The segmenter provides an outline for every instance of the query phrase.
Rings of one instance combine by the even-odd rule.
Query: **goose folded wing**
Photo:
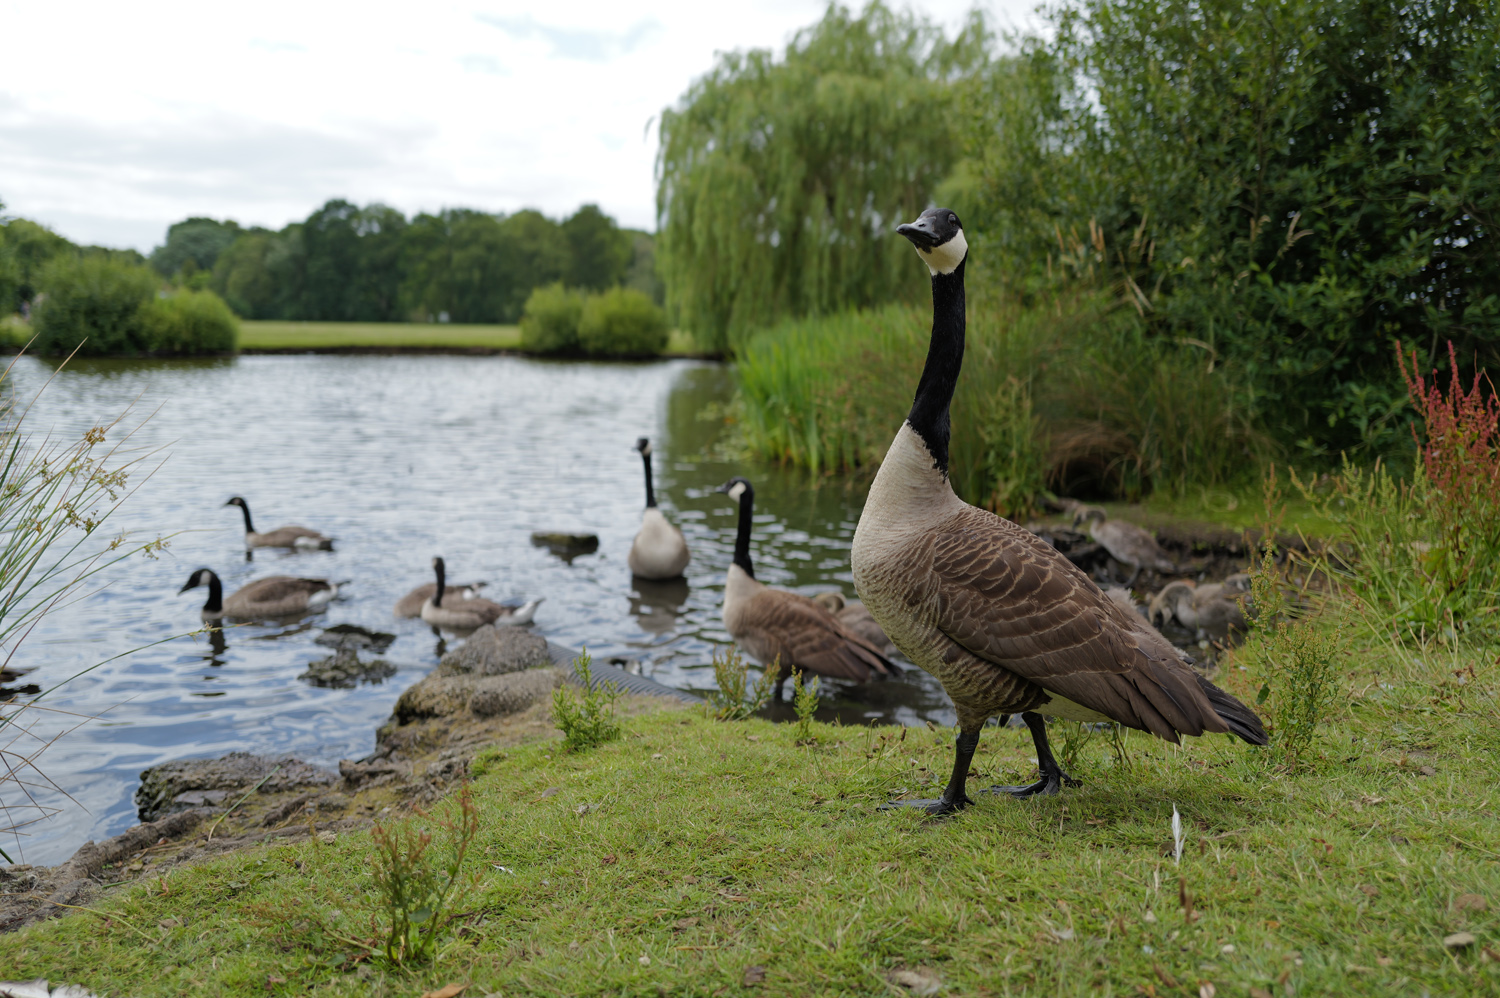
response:
[[[1109,600],[1082,572],[1031,533],[982,511],[977,510],[931,536],[930,570],[937,597],[939,630],[965,651],[1069,700],[1174,742],[1178,735],[1228,730],[1179,652]]]
[[[861,682],[868,680],[872,674],[891,675],[897,672],[896,667],[875,648],[840,624],[826,608],[799,594],[768,590],[761,593],[756,601],[764,601],[763,626],[779,640],[784,666],[792,664],[817,674]]]
[[[316,593],[330,589],[331,585],[327,580],[279,576],[273,576],[252,583],[243,588],[238,595],[259,601],[282,599],[300,595],[310,596]]]

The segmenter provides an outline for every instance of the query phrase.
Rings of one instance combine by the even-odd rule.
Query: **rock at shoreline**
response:
[[[329,688],[353,688],[360,683],[377,684],[396,674],[397,667],[381,658],[366,662],[361,661],[353,648],[345,646],[339,648],[333,656],[310,663],[306,671],[297,677],[313,686]]]
[[[478,676],[495,676],[550,665],[551,661],[546,640],[532,631],[511,627],[497,628],[491,624],[476,629],[462,646],[444,655],[436,673],[443,676],[471,675]]]
[[[276,758],[236,751],[218,759],[182,760],[167,763],[144,770],[135,797],[141,822],[149,822],[177,812],[199,807],[219,805],[243,795],[259,783],[258,793],[272,794],[308,787],[330,787],[336,782],[337,776],[289,756]]]
[[[398,700],[393,713],[397,725],[403,725],[428,718],[451,717],[470,711],[477,717],[496,717],[518,712],[550,696],[553,689],[563,681],[560,670],[546,668],[486,676],[467,675],[445,676],[433,673],[403,693]]]

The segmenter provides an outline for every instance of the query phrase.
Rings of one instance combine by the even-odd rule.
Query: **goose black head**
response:
[[[968,248],[961,223],[955,212],[946,208],[931,208],[921,214],[916,221],[898,226],[896,231],[911,241],[934,276],[953,273],[966,258]]]
[[[652,452],[648,437],[639,437],[633,449],[645,456],[649,456]]]
[[[243,498],[236,496],[227,501],[224,505],[227,506],[235,506],[243,508],[247,505]]]
[[[435,571],[442,572],[445,570],[445,565],[443,557],[434,557],[431,561],[431,566]]]
[[[736,476],[714,491],[726,494],[733,500],[739,501],[747,494],[753,497],[753,487],[747,479]]]
[[[192,573],[187,582],[179,591],[179,595],[185,593],[194,588],[201,586],[210,584],[213,578],[214,573],[210,570],[205,568],[201,568]]]

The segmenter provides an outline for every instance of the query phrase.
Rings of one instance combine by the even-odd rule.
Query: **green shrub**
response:
[[[780,657],[764,669],[753,685],[747,683],[747,665],[737,648],[731,646],[727,650],[713,654],[712,662],[717,688],[709,693],[706,708],[709,715],[719,720],[731,721],[745,719],[766,706],[774,691],[781,667]]]
[[[560,282],[536,288],[527,299],[521,321],[523,350],[539,353],[554,353],[575,351],[579,344],[579,327],[584,308],[584,298],[581,293],[564,288]]]
[[[578,327],[578,343],[586,353],[603,356],[658,356],[667,346],[669,333],[665,313],[642,292],[626,288],[616,288],[588,298],[584,305]]]
[[[143,333],[142,308],[154,298],[160,278],[148,267],[107,258],[101,255],[57,257],[43,269],[38,285],[44,297],[35,311],[34,324],[37,336],[35,350],[44,355],[67,354],[80,347],[85,354],[135,354],[150,349]]]
[[[144,338],[148,351],[157,354],[190,354],[227,352],[236,349],[238,336],[238,321],[225,302],[211,291],[205,290],[179,292],[169,297],[152,299],[143,307],[142,320]]]
[[[616,683],[593,680],[591,669],[591,658],[585,650],[574,662],[574,669],[585,691],[581,697],[565,685],[555,688],[553,700],[553,720],[564,735],[564,747],[571,751],[584,751],[620,737],[623,732],[614,712],[614,703],[624,693]]]
[[[377,820],[370,833],[375,846],[369,866],[374,884],[372,927],[384,938],[379,950],[391,965],[431,962],[450,923],[447,910],[459,903],[477,883],[477,878],[459,880],[463,864],[479,828],[479,816],[468,785],[462,786],[455,802],[447,807],[447,817],[435,817],[416,808],[416,818],[386,824]],[[441,835],[441,841],[435,842],[433,828]]]

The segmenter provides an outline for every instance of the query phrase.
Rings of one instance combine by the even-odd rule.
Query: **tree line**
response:
[[[1481,367],[1500,357],[1500,13],[1494,0],[1432,0],[1396,5],[1378,0],[1072,0],[1050,9],[1048,31],[999,43],[977,18],[951,38],[920,17],[873,2],[856,14],[837,4],[780,52],[726,54],[662,119],[657,190],[659,247],[669,309],[707,347],[731,348],[743,335],[777,320],[922,297],[926,282],[890,229],[934,201],[959,210],[973,251],[972,279],[980,288],[1035,303],[1081,285],[1111,289],[1156,339],[1198,349],[1210,370],[1229,371],[1284,449],[1312,456],[1362,449],[1377,452],[1402,444],[1404,393],[1393,358],[1397,343],[1418,350],[1423,365],[1443,362],[1446,339]]]
[[[463,323],[517,323],[532,289],[554,283],[596,292],[624,284],[658,300],[662,292],[655,273],[654,240],[650,234],[622,228],[595,205],[585,205],[560,222],[532,209],[505,215],[460,208],[406,218],[400,211],[378,203],[361,207],[344,200],[330,200],[304,220],[275,231],[206,218],[191,218],[169,227],[166,242],[151,254],[150,263],[166,278],[215,291],[243,318],[327,321],[447,321]]]

